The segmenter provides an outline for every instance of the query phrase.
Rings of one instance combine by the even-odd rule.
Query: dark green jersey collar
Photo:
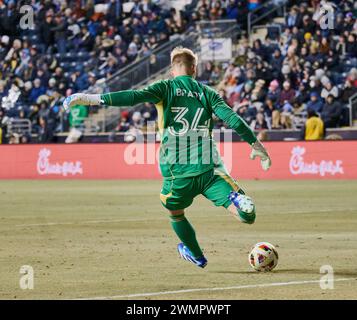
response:
[[[187,78],[193,78],[193,76],[191,75],[181,75],[176,77],[173,79]]]

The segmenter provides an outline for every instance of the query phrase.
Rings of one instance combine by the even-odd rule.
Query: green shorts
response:
[[[214,206],[222,206],[226,208],[232,203],[228,200],[228,196],[231,191],[239,191],[243,193],[237,183],[226,171],[222,165],[216,168],[197,176],[185,178],[179,178],[171,180],[164,178],[161,192],[160,199],[164,207],[171,211],[184,209],[190,206],[197,195],[201,194],[213,202]]]

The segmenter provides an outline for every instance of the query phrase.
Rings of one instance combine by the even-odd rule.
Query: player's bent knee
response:
[[[184,210],[169,210],[171,216],[182,215],[184,214]]]
[[[177,222],[182,220],[186,217],[184,215],[184,210],[173,210],[175,211],[169,210],[170,214],[170,218],[172,221],[176,221]]]

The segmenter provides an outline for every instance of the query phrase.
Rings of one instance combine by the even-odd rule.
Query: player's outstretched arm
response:
[[[93,94],[77,93],[69,96],[64,100],[63,105],[64,110],[66,111],[70,110],[70,108],[75,106],[78,105],[90,106],[95,105],[102,105],[104,104],[104,100],[102,99],[100,94]]]
[[[250,144],[252,148],[252,151],[250,157],[253,161],[257,157],[259,157],[261,161],[261,165],[264,171],[269,169],[271,165],[271,160],[269,155],[267,151],[263,145],[256,137],[254,133],[245,121],[230,108],[216,92],[212,98],[212,107],[215,114],[222,120],[229,125],[229,127],[236,131],[240,135],[242,139]]]
[[[146,102],[157,103],[165,99],[165,95],[167,92],[167,86],[165,81],[159,81],[141,90],[127,90],[103,94],[93,94],[77,93],[70,96],[65,99],[63,103],[64,110],[68,110],[72,107],[78,105],[84,105],[88,106],[95,105],[105,105],[119,107],[124,107],[133,106],[137,104]]]

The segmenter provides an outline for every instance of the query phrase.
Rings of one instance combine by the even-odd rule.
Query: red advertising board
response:
[[[161,179],[156,158],[159,144],[139,144],[83,144],[65,145],[61,144],[41,145],[0,145],[0,179]],[[227,167],[233,177],[240,179],[357,179],[357,141],[323,141],[319,142],[266,142],[265,145],[272,157],[272,168],[265,173],[261,168],[258,160],[253,161],[249,159],[250,146],[245,143],[238,142],[232,143],[220,143],[220,150]]]

